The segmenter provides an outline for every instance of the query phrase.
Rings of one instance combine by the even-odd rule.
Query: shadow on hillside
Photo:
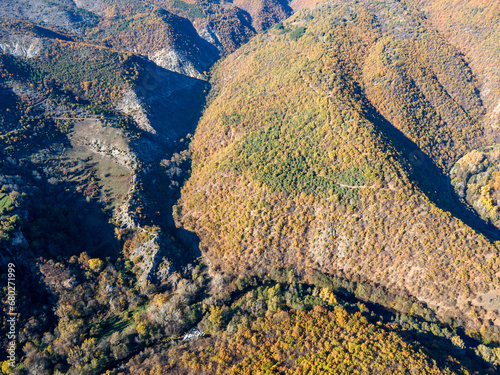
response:
[[[368,120],[375,124],[382,135],[392,144],[394,148],[400,152],[399,159],[400,163],[405,166],[409,177],[416,186],[423,191],[426,195],[436,206],[444,211],[448,211],[454,216],[476,231],[482,234],[492,242],[500,239],[500,230],[491,224],[485,221],[469,206],[463,203],[452,188],[448,176],[444,174],[442,170],[438,168],[429,156],[422,152],[418,146],[404,135],[405,134],[395,127],[370,104],[368,104],[364,114]]]
[[[187,157],[178,163],[173,162],[166,167],[162,164],[152,169],[144,179],[143,190],[148,203],[148,210],[147,221],[140,224],[147,225],[157,225],[161,228],[163,233],[173,240],[168,242],[169,249],[169,253],[176,265],[181,267],[193,262],[202,255],[199,246],[200,240],[196,234],[176,225],[174,217],[174,207],[181,196],[181,190],[184,183],[190,177],[191,164],[191,160]]]
[[[375,313],[373,320],[374,325],[378,321],[379,317],[384,321],[388,322],[396,322],[406,328],[397,328],[398,335],[410,346],[419,343],[418,347],[430,358],[436,361],[437,367],[448,366],[455,367],[457,363],[449,358],[451,355],[458,359],[460,365],[466,367],[469,371],[476,370],[487,371],[492,369],[492,365],[476,354],[472,348],[476,348],[482,343],[466,335],[462,328],[457,328],[455,333],[452,327],[435,319],[428,321],[418,316],[410,316],[402,315],[395,310],[390,309],[378,303],[359,299],[350,292],[345,291],[338,291],[341,299],[354,305],[362,302],[371,312]],[[461,349],[450,344],[450,340],[437,334],[432,331],[425,331],[420,328],[424,326],[431,327],[432,323],[437,330],[447,330],[448,335],[457,334],[466,343],[466,349]],[[352,313],[358,310],[353,308]]]
[[[22,232],[29,244],[28,250],[38,257],[51,258],[78,256],[85,251],[90,257],[98,257],[103,259],[109,256],[113,261],[118,257],[120,249],[119,241],[115,238],[114,227],[109,221],[110,215],[96,198],[89,199],[81,192],[77,192],[78,182],[74,181],[63,181],[56,179],[50,179],[46,176],[33,174],[34,171],[50,168],[47,164],[33,164],[25,159],[22,163],[12,158],[12,162],[5,162],[0,168],[0,173],[9,176],[19,176],[23,182],[15,190],[28,193],[22,206],[28,213],[28,220],[23,220],[22,227]],[[69,142],[63,139],[59,139],[66,147],[70,147]],[[94,167],[90,164],[88,168]]]
[[[140,74],[138,83],[134,90],[141,102],[145,104],[148,119],[158,135],[152,136],[148,133],[144,133],[151,143],[159,143],[168,149],[158,148],[163,155],[179,150],[179,140],[185,138],[187,134],[194,132],[203,110],[207,93],[211,87],[207,81],[185,75],[166,69],[146,60],[140,60],[144,70]]]
[[[201,254],[197,235],[182,228],[177,228],[175,224],[173,207],[181,197],[181,190],[184,183],[190,176],[191,164],[190,155],[187,151],[189,134],[193,134],[202,115],[206,102],[206,96],[209,91],[210,86],[208,82],[167,70],[148,62],[141,83],[137,88],[137,92],[140,98],[149,103],[150,108],[155,109],[149,113],[149,118],[153,127],[157,130],[157,135],[143,134],[142,139],[131,145],[135,151],[151,161],[151,167],[142,180],[142,187],[144,193],[147,213],[140,225],[157,225],[168,238],[165,242],[169,255],[177,266],[182,267],[195,261]]]
[[[448,317],[445,322],[437,318],[434,311],[414,296],[404,291],[395,294],[379,284],[366,280],[357,280],[349,279],[344,276],[334,276],[318,272],[313,273],[314,286],[326,287],[334,293],[340,301],[347,302],[346,309],[352,313],[358,312],[360,302],[369,309],[364,314],[374,324],[381,320],[391,325],[393,321],[398,324],[392,327],[404,341],[411,345],[418,342],[421,349],[441,367],[441,365],[450,365],[455,368],[457,363],[449,362],[449,354],[458,359],[460,364],[471,370],[491,370],[492,366],[477,354],[474,349],[483,343],[476,338],[467,335],[462,327],[467,324],[465,320]],[[465,344],[466,349],[463,350],[451,344],[450,337],[457,334]],[[399,305],[399,310],[389,307],[398,305],[398,300],[405,302]],[[411,314],[413,306],[417,307]]]
[[[470,348],[464,349],[460,349],[450,344],[450,340],[435,335],[430,332],[424,332],[413,329],[406,329],[398,332],[402,339],[410,345],[414,345],[416,341],[421,344],[420,349],[429,357],[436,361],[438,367],[445,366],[456,366],[455,362],[449,358],[450,354],[460,359],[460,365],[464,366],[470,371],[480,371],[485,372],[492,369],[492,365],[479,356]],[[479,345],[481,342],[474,341],[475,346]]]
[[[38,244],[36,251],[44,251],[43,255],[53,258],[60,255],[65,256],[78,255],[85,251],[91,258],[96,257],[103,259],[109,256],[113,262],[119,256],[120,245],[114,234],[114,226],[109,222],[110,216],[103,208],[102,204],[92,201],[87,201],[83,195],[76,193],[70,184],[62,184],[58,186],[43,186],[30,204],[30,223],[22,230],[29,242]]]

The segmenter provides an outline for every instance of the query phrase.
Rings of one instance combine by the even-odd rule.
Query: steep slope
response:
[[[156,225],[174,227],[171,217],[171,204],[178,196],[178,187],[183,171],[177,165],[187,158],[174,153],[182,150],[184,138],[193,132],[207,91],[206,72],[222,52],[228,54],[255,34],[249,14],[233,5],[207,2],[195,3],[199,13],[186,12],[186,3],[181,2],[164,4],[171,12],[148,2],[126,2],[117,0],[98,2],[44,1],[8,2],[3,6],[0,30],[0,46],[2,53],[2,96],[9,105],[3,107],[1,137],[3,154],[14,157],[14,162],[27,158],[35,160],[39,168],[44,156],[61,165],[43,177],[79,183],[72,188],[103,207],[114,223],[119,238],[126,242],[126,255],[136,262],[141,282],[156,279],[159,266],[163,278],[172,271],[172,267],[162,268],[160,263],[169,264],[160,248],[171,247],[171,239],[157,230]],[[90,174],[62,176],[77,163],[96,166],[98,177]],[[150,186],[157,180],[165,185],[168,198],[161,197]],[[144,246],[145,233],[155,239]],[[164,166],[173,162],[165,173]]]
[[[42,372],[93,373],[143,347],[150,338],[136,336],[135,323],[122,333],[130,325],[132,313],[138,317],[159,294],[158,288],[178,293],[178,272],[194,273],[192,263],[197,255],[196,239],[175,228],[172,217],[172,206],[179,196],[179,189],[189,169],[189,154],[184,149],[200,115],[208,88],[205,72],[222,53],[229,53],[255,34],[249,14],[230,4],[204,4],[200,20],[183,18],[184,10],[171,12],[148,3],[115,1],[95,2],[43,1],[2,2],[0,25],[0,240],[0,265],[15,264],[21,283],[16,306],[19,312],[18,365],[13,373]],[[197,319],[197,315],[184,312],[191,300],[184,297],[175,306],[168,330],[180,332]],[[131,329],[137,344],[111,351],[110,342],[129,339]],[[122,321],[112,338],[103,332],[111,326],[100,322]],[[99,352],[89,351],[87,346],[97,339],[109,349]],[[147,326],[169,335],[156,317]],[[3,348],[8,345],[5,324],[1,326]],[[2,299],[6,298],[7,289],[2,287]],[[201,285],[191,288],[201,294]],[[2,372],[6,371],[7,362],[2,362]]]
[[[147,9],[139,9],[131,15],[118,13],[113,18],[107,17],[102,19],[98,26],[86,33],[86,39],[119,50],[128,51],[146,56],[159,66],[179,73],[198,78],[204,78],[203,74],[218,58],[219,52],[217,48],[199,36],[197,32],[189,20],[175,15],[161,8],[155,11]]]
[[[252,1],[246,0],[237,0],[233,4],[248,12],[252,19],[252,25],[256,31],[260,32],[288,17],[292,14],[292,10],[285,1],[269,0],[256,0]]]
[[[468,374],[472,371],[489,374],[488,369],[459,355],[461,340],[458,336],[453,336],[452,345],[445,346],[446,339],[427,340],[424,347],[419,341],[424,337],[412,336],[415,332],[402,330],[398,324],[385,322],[368,310],[365,304],[352,305],[339,299],[326,288],[310,288],[306,285],[294,283],[286,285],[273,283],[246,293],[231,305],[213,307],[199,325],[211,336],[200,335],[200,331],[192,331],[185,335],[182,343],[166,348],[157,347],[148,354],[143,353],[123,367],[131,373],[136,372],[191,374],[197,373],[216,374],[235,374],[274,373],[287,374],[314,373],[387,373],[402,374],[409,373],[428,374]]]
[[[492,143],[498,143],[500,135],[498,128],[500,117],[499,97],[500,93],[500,76],[496,67],[499,62],[499,36],[498,15],[500,10],[498,2],[478,1],[466,1],[462,2],[454,1],[444,3],[418,0],[417,3],[422,11],[436,29],[451,43],[460,49],[476,74],[481,98],[485,108],[485,113],[482,119],[488,146]],[[484,219],[492,222],[495,226],[499,227],[496,197],[500,192],[499,186],[493,182],[499,172],[499,167],[495,162],[497,158],[494,149],[482,149],[464,156],[460,163],[456,164],[452,172],[453,183],[457,192],[463,200],[475,208]],[[486,151],[485,157],[480,156],[482,151]]]
[[[290,15],[292,11],[285,2],[253,1],[241,1],[237,4],[206,1],[185,2],[181,0],[175,1],[143,1],[139,0],[129,1],[120,0],[106,1],[68,1],[64,0],[52,2],[41,0],[24,0],[20,2],[10,0],[3,4],[0,17],[7,19],[32,22],[40,26],[77,34],[79,39],[95,44],[99,44],[144,55],[164,68],[201,79],[221,53],[228,54],[250,39],[257,31],[261,31]]]
[[[142,181],[145,168],[180,147],[180,140],[193,130],[204,99],[207,82],[164,69],[141,57],[100,46],[60,39],[58,34],[39,27],[29,28],[25,23],[4,22],[1,27],[1,44],[6,54],[0,54],[2,98],[0,138],[2,155],[13,157],[2,161],[1,174],[25,176],[23,185],[39,185],[37,181],[30,178],[31,174],[67,188],[69,195],[85,200],[98,211],[103,210],[98,216],[107,223],[98,230],[87,230],[97,236],[114,237],[116,233],[124,232],[131,236],[135,233],[154,232],[157,239],[162,238],[159,232],[145,228],[141,212],[147,204],[143,199]],[[137,241],[127,255],[143,260],[137,263],[138,275],[143,282],[156,276],[166,249],[154,241],[145,247],[142,241]],[[43,253],[49,244],[35,245],[31,250]],[[117,245],[108,248],[115,257],[121,252]],[[24,230],[32,231],[26,221]],[[34,194],[29,200],[37,200]],[[92,245],[86,250],[92,253]],[[107,224],[110,219],[114,225]]]
[[[491,111],[485,79],[472,60],[486,29],[466,48],[447,37],[444,26],[422,14],[419,1],[392,1],[240,0],[233,2],[164,0],[142,1],[110,0],[27,0],[2,2],[0,30],[0,264],[15,263],[18,280],[17,366],[13,373],[138,374],[357,372],[495,374],[500,363],[498,231],[486,221],[499,225],[499,147],[492,144],[495,128],[486,119]],[[213,72],[211,96],[190,148],[186,150],[208,93],[207,70],[220,55],[229,55]],[[451,15],[447,28],[480,23]],[[274,24],[274,28],[230,55],[255,34]],[[7,324],[3,324],[0,343],[7,347]],[[190,174],[192,156],[194,170],[178,202],[181,187]],[[299,8],[302,12],[287,20],[283,19]],[[0,295],[6,301],[8,288],[1,288]],[[493,28],[495,16],[486,23]]]
[[[470,62],[470,65],[475,72],[480,83],[481,93],[481,98],[485,105],[487,112],[484,118],[490,136],[498,142],[498,128],[500,112],[499,104],[500,100],[500,75],[495,67],[499,62],[498,50],[500,46],[499,41],[500,27],[498,23],[498,15],[500,11],[500,4],[496,2],[475,0],[476,1],[455,1],[441,2],[437,1],[415,0],[419,7],[435,28],[449,41],[460,49]]]
[[[444,42],[417,12],[399,2],[385,2],[377,6],[362,2],[346,4],[333,1],[293,16],[279,27],[257,37],[223,62],[215,72],[212,96],[193,140],[193,173],[185,187],[177,210],[179,223],[199,234],[203,251],[215,271],[234,277],[243,273],[263,275],[275,267],[290,267],[308,274],[314,271],[342,275],[352,280],[367,280],[403,295],[412,295],[429,306],[443,319],[453,318],[469,328],[482,329],[497,338],[499,319],[496,303],[499,287],[498,249],[481,232],[492,238],[496,236],[474,214],[458,205],[444,173],[461,154],[483,142],[480,124],[481,106],[473,75],[458,51]],[[395,15],[379,22],[380,15],[390,11]]]
[[[78,9],[72,0],[58,0],[54,1],[42,0],[5,0],[2,4],[0,11],[0,18],[8,18],[34,22],[42,26],[47,25],[56,27],[63,30],[75,33],[80,33],[88,22],[93,20],[92,15],[82,9]]]

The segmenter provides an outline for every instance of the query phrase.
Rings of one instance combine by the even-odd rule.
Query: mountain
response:
[[[71,185],[70,190],[84,193],[82,198],[91,199],[107,211],[101,218],[111,215],[117,231],[148,232],[157,240],[147,245],[134,240],[136,251],[132,251],[133,257],[144,259],[136,265],[142,270],[141,280],[154,279],[159,269],[164,278],[170,268],[168,256],[158,243],[161,236],[157,230],[145,229],[159,224],[150,219],[141,221],[147,201],[143,187],[144,171],[170,158],[184,147],[180,141],[193,132],[208,89],[207,71],[220,55],[232,51],[255,34],[249,17],[236,7],[205,3],[192,6],[193,12],[185,12],[191,5],[184,3],[164,4],[170,11],[153,4],[141,2],[69,2],[28,1],[23,3],[7,2],[1,12],[0,47],[2,51],[2,99],[6,104],[2,109],[3,153],[14,158],[12,164],[18,164],[17,159],[27,160],[35,164],[21,170],[11,169],[9,173],[29,175],[40,171],[47,158],[55,159],[58,166],[41,174]],[[170,207],[178,196],[170,187]],[[68,170],[74,169],[75,163],[86,166],[68,174]],[[117,173],[117,178],[108,178],[110,168]],[[113,236],[113,228],[109,229],[105,236]],[[25,184],[38,185],[32,181]]]
[[[233,2],[197,0],[5,1],[0,10],[0,262],[16,278],[16,363],[2,361],[2,373],[35,374],[355,373],[495,374],[500,364],[499,180],[497,43],[498,5],[479,1],[388,0],[378,1],[237,0]],[[8,325],[3,323],[2,345],[8,348]],[[10,302],[8,287],[2,289],[2,299]]]
[[[279,266],[300,270],[305,275],[320,272],[378,284],[401,295],[410,295],[425,303],[443,319],[458,319],[462,325],[472,328],[494,327],[499,323],[496,304],[491,302],[498,292],[497,234],[460,202],[450,187],[446,174],[460,155],[488,143],[481,121],[484,111],[475,76],[458,50],[439,36],[418,11],[399,2],[385,2],[379,5],[333,3],[298,13],[279,26],[257,37],[225,60],[215,72],[212,96],[197,129],[191,148],[193,155],[193,172],[181,195],[179,223],[200,235],[202,248],[216,269],[235,278],[242,274],[262,275]]]

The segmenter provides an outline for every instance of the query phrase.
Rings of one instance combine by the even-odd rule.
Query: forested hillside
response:
[[[297,269],[305,275],[317,270],[356,280],[371,281],[403,295],[411,295],[424,302],[444,320],[455,319],[469,329],[482,330],[484,337],[497,337],[499,319],[496,301],[499,281],[497,233],[460,202],[449,186],[446,174],[460,155],[488,143],[480,121],[484,112],[476,78],[458,49],[444,40],[411,4],[392,2],[346,4],[334,1],[312,10],[303,11],[254,39],[220,64],[214,73],[212,96],[193,140],[193,174],[183,190],[179,211],[179,223],[201,236],[201,245],[215,268],[232,277],[243,274],[262,275],[280,264]]]

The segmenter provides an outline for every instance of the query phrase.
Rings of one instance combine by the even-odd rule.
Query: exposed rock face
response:
[[[158,65],[164,68],[190,77],[202,79],[206,77],[195,66],[193,62],[188,59],[182,51],[167,47],[160,50],[153,52],[148,55],[149,59]]]
[[[44,40],[40,38],[33,37],[21,35],[12,35],[7,37],[0,41],[0,52],[13,55],[17,57],[30,58],[34,57],[38,55],[43,51],[44,45]]]
[[[143,77],[133,89],[133,93],[127,91],[117,107],[120,111],[132,115],[134,119],[143,130],[153,135],[158,134],[157,143],[170,146],[189,133],[194,131],[197,115],[196,108],[201,108],[205,91],[208,85],[206,81],[168,70],[152,63],[147,66]],[[148,109],[155,108],[154,112]]]
[[[216,47],[219,53],[223,53],[224,47],[221,42],[221,39],[217,32],[213,27],[212,23],[208,22],[202,22],[201,24],[197,23],[194,24],[197,29],[198,34],[205,40],[209,43]]]
[[[52,121],[57,121],[67,128],[68,144],[61,148],[61,154],[85,164],[84,159],[90,159],[98,171],[112,167],[121,180],[113,184],[85,182],[96,191],[92,198],[105,200],[118,229],[139,237],[141,233],[150,231],[141,222],[142,186],[149,172],[143,165],[152,165],[170,153],[188,133],[193,133],[204,104],[204,99],[208,89],[207,72],[220,55],[233,51],[252,37],[256,30],[262,30],[289,15],[291,11],[285,3],[278,0],[240,1],[239,6],[227,3],[200,6],[198,15],[194,18],[180,10],[164,5],[166,9],[140,1],[120,2],[97,0],[4,0],[0,9],[0,16],[6,19],[0,26],[0,52],[22,59],[46,78],[48,86],[41,89],[24,77],[9,80],[5,86],[14,99],[29,98],[32,113]],[[135,242],[129,258],[143,259],[137,264],[142,282],[165,279],[174,268],[165,252],[162,232],[156,229],[148,240]],[[134,129],[120,129],[102,116],[96,116],[86,105],[96,105],[95,101],[111,103],[109,118],[126,118]],[[71,97],[78,98],[70,105],[48,97],[45,89],[55,91],[63,87]],[[87,61],[93,61],[95,55],[102,63],[88,75],[83,67]],[[52,70],[53,61],[61,59],[61,70]],[[64,184],[71,178],[53,179],[54,184]],[[47,150],[45,155],[56,158],[55,151]],[[101,90],[95,98],[91,90]],[[41,180],[50,178],[42,174],[37,176]],[[114,95],[107,97],[110,86]],[[96,27],[106,32],[94,33]],[[124,51],[119,57],[114,51]],[[101,54],[94,51],[106,51]]]
[[[498,286],[482,278],[471,265],[475,262],[490,265],[489,272],[497,278],[500,274],[497,264],[486,261],[499,252],[480,232],[486,228],[454,200],[443,171],[464,150],[482,141],[480,132],[472,133],[481,117],[481,103],[474,76],[456,49],[442,42],[430,26],[427,30],[419,12],[410,13],[398,2],[388,4],[394,18],[383,19],[390,12],[367,1],[352,8],[349,18],[346,13],[350,6],[339,1],[310,12],[302,12],[285,21],[281,30],[277,28],[255,38],[221,63],[215,73],[213,96],[199,124],[192,144],[193,172],[184,187],[179,207],[181,225],[199,235],[204,255],[228,274],[250,269],[260,272],[277,266],[297,269],[309,267],[327,273],[341,272],[348,278],[356,277],[410,294],[423,301],[443,317],[469,313],[464,301],[473,305],[475,296],[498,292]],[[367,179],[338,174],[341,158],[347,163],[356,162],[362,168],[380,161],[381,178]],[[463,275],[470,293],[454,290],[455,284],[445,287],[450,275]],[[497,312],[481,302],[477,302],[485,310],[483,317],[500,323]],[[393,147],[402,158],[400,164],[386,155],[386,147]],[[437,115],[414,117],[418,106]],[[482,196],[487,203],[499,196],[489,189]],[[336,156],[341,147],[364,143]],[[450,142],[428,134],[450,134]],[[409,103],[388,110],[398,100]],[[467,132],[466,143],[457,136],[462,131]],[[399,27],[400,17],[406,16],[405,28]],[[336,110],[348,111],[353,102],[352,113],[346,116]],[[480,327],[481,320],[471,320],[471,326]],[[500,178],[490,181],[492,188],[499,185]],[[358,124],[367,130],[364,136],[358,132]],[[454,260],[464,256],[464,268]],[[328,193],[318,193],[328,183]],[[409,99],[413,93],[423,101]],[[418,57],[403,59],[403,53]],[[359,160],[373,152],[365,163]],[[301,117],[307,111],[312,111],[310,117]],[[359,47],[354,47],[354,39],[360,41]],[[397,178],[392,168],[403,176]],[[319,149],[318,158],[311,157]]]
[[[201,337],[205,336],[205,333],[197,328],[195,328],[197,327],[193,328],[183,336],[182,341],[194,341]]]
[[[85,9],[86,10],[100,15],[104,15],[105,13],[106,6],[102,0],[73,0],[74,4],[79,8]]]
[[[132,116],[139,128],[151,134],[157,135],[156,130],[152,127],[150,122],[142,105],[137,95],[133,90],[129,89],[123,93],[122,97],[118,103],[116,108],[120,111],[128,115]]]
[[[67,135],[69,142],[58,156],[48,149],[50,157],[64,156],[84,163],[87,158],[100,170],[112,168],[120,177],[111,186],[105,182],[94,183],[89,180],[84,185],[91,185],[96,192],[92,197],[101,201],[107,200],[110,204],[106,203],[117,229],[136,235],[149,230],[141,224],[138,209],[143,192],[141,186],[148,171],[144,167],[144,163],[152,163],[160,157],[164,157],[169,147],[193,130],[197,115],[193,108],[201,108],[203,93],[207,85],[206,81],[189,76],[202,77],[193,64],[177,50],[163,51],[170,57],[163,60],[165,65],[183,72],[178,73],[136,56],[136,66],[140,72],[139,79],[116,88],[115,114],[108,116],[97,116],[83,107],[68,107],[51,99],[31,85],[21,77],[5,82],[14,98],[29,97],[34,109],[32,113],[61,122],[69,129]],[[154,234],[155,239],[136,243],[130,257],[144,260],[136,264],[140,281],[144,283],[166,279],[174,268],[165,249],[164,243],[160,239],[163,233],[159,230]],[[9,35],[5,31],[1,39],[0,50],[26,60],[28,64],[36,66],[38,59],[43,59],[44,50],[49,50],[57,41],[51,39],[34,37],[30,35]],[[116,126],[120,113],[130,116],[132,129],[125,130]],[[86,58],[87,48],[97,48],[85,46],[76,50],[75,61]],[[20,237],[15,245],[23,246],[23,241]],[[65,183],[54,179],[55,183]]]
[[[138,228],[134,240],[136,246],[132,248],[129,256],[140,271],[139,281],[141,285],[145,285],[149,282],[156,282],[159,280],[166,279],[170,274],[172,270],[172,267],[164,248],[160,245],[161,239],[161,232],[156,228],[147,227],[143,228]]]

